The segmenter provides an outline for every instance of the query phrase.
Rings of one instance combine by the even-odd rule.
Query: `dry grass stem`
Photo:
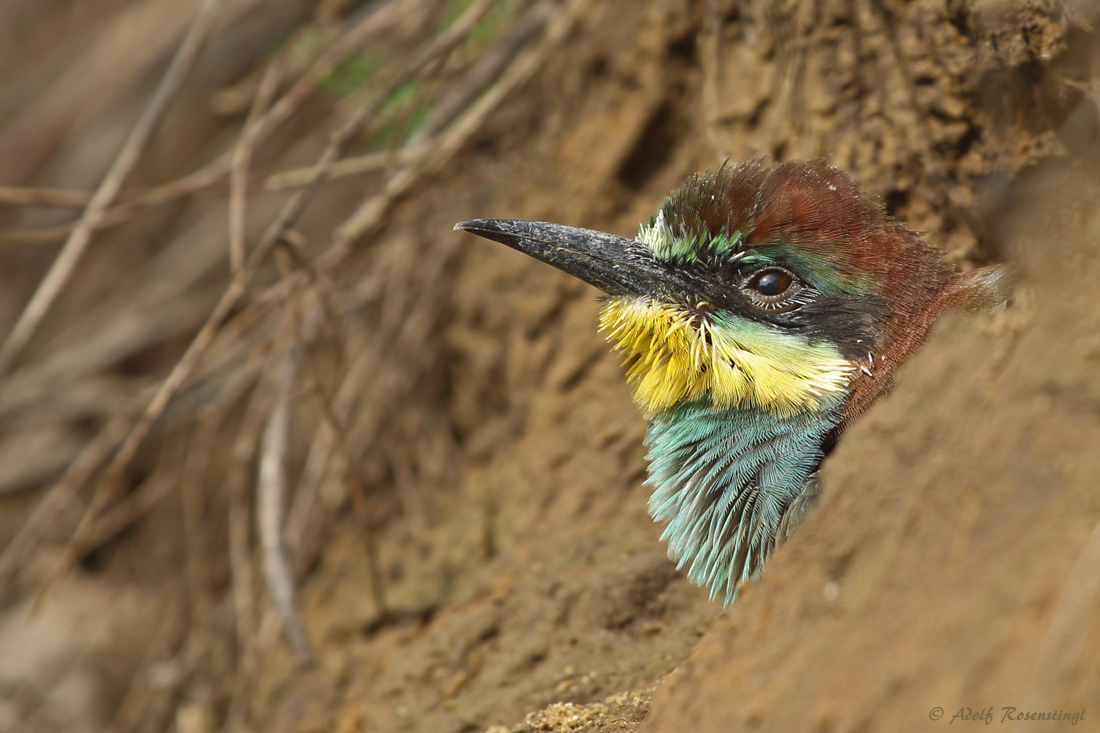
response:
[[[95,223],[93,230],[97,231],[129,221],[145,209],[197,194],[218,184],[225,178],[230,169],[231,154],[225,154],[194,172],[169,183],[137,194],[131,199],[108,209]],[[79,225],[80,221],[43,229],[0,232],[0,246],[17,246],[33,244],[47,244],[62,241],[71,236]],[[64,192],[75,197],[80,192]]]
[[[336,450],[337,456],[343,468],[352,499],[352,503],[361,530],[368,563],[372,596],[380,617],[388,614],[383,577],[375,534],[377,529],[367,492],[358,476],[357,464],[347,447],[348,443],[347,430],[335,413],[330,397],[325,390],[317,368],[307,353],[305,359],[310,386],[316,395],[321,408],[324,424],[333,437],[331,441]]]
[[[80,489],[124,436],[132,415],[122,410],[85,446],[63,475],[37,504],[35,508],[0,556],[0,585],[10,585],[18,569],[25,564],[25,559],[34,549],[43,530],[67,507],[72,503]]]
[[[409,139],[404,148],[394,151],[375,152],[343,159],[333,164],[325,178],[330,180],[372,172],[416,161],[429,152],[435,135],[449,123],[491,83],[505,71],[517,53],[542,30],[552,13],[553,2],[541,2],[531,8],[511,30],[500,46],[474,64],[462,82],[449,88],[445,96],[433,108],[432,114]],[[263,186],[265,190],[274,192],[304,186],[310,179],[312,168],[299,168],[269,175],[264,179]]]
[[[124,472],[155,422],[204,356],[220,328],[246,291],[254,275],[285,231],[294,223],[316,191],[317,184],[351,139],[378,111],[390,97],[417,73],[441,55],[447,53],[492,6],[494,0],[481,0],[472,7],[448,30],[425,45],[379,92],[363,105],[335,132],[315,165],[310,183],[292,195],[248,257],[245,266],[235,273],[224,293],[205,323],[155,394],[141,418],[135,423],[105,472],[104,477],[66,551],[51,574],[50,580],[65,572],[75,559],[88,531],[101,511],[113,502]]]
[[[191,670],[192,664],[185,669],[181,663],[186,661],[188,647],[193,646],[192,639],[196,633],[193,627],[186,622],[186,611],[182,604],[178,608],[172,609],[161,622],[152,644],[147,647],[140,668],[140,673],[133,676],[108,728],[112,733],[139,729],[140,725],[149,730],[156,730],[153,721],[155,717],[166,717],[150,715],[150,708],[167,706],[157,698],[174,697],[175,689]],[[153,683],[153,666],[168,664],[178,682],[169,689],[159,689]]]
[[[325,50],[323,54],[283,97],[246,129],[251,129],[250,145],[253,149],[294,114],[344,60],[372,38],[390,28],[397,21],[396,4],[392,0],[364,17]],[[95,231],[127,221],[144,209],[198,193],[218,184],[233,169],[233,156],[238,153],[236,147],[198,170],[173,182],[136,194],[121,204],[106,210],[92,226]],[[78,191],[13,187],[0,187],[0,202],[25,205],[45,205],[82,208],[91,201],[92,195]],[[41,230],[0,232],[0,244],[17,245],[53,243],[69,237],[80,222]],[[402,9],[404,13],[422,12],[427,3],[422,2],[411,8],[408,3]],[[293,46],[293,40],[286,44],[287,49]]]
[[[178,90],[199,53],[222,0],[203,0],[189,30],[158,86],[74,230],[0,349],[0,374],[6,373],[16,357],[33,335],[53,303],[63,290],[94,233],[96,225],[114,199],[168,105]]]
[[[177,486],[177,476],[158,474],[149,478],[136,490],[103,514],[87,538],[86,549],[92,549],[105,543],[139,519],[155,506]]]
[[[439,351],[429,346],[431,330],[444,317],[445,275],[457,243],[366,242],[345,271],[333,267],[351,253],[351,241],[377,229],[404,194],[444,165],[483,128],[487,115],[535,73],[572,26],[586,2],[528,1],[503,30],[496,15],[479,25],[502,0],[476,0],[455,18],[444,0],[381,1],[353,13],[337,31],[340,0],[327,0],[293,31],[275,56],[232,84],[239,121],[220,121],[228,144],[201,149],[202,167],[160,186],[120,192],[208,26],[217,2],[203,0],[185,40],[95,194],[63,188],[0,188],[0,205],[86,209],[76,223],[0,233],[0,244],[68,241],[0,357],[9,373],[0,390],[0,416],[12,424],[45,425],[70,441],[49,469],[61,472],[0,556],[0,587],[15,595],[20,571],[47,537],[70,537],[37,599],[81,557],[109,542],[126,546],[121,533],[136,523],[182,522],[178,606],[191,609],[174,620],[170,647],[159,647],[140,662],[142,676],[172,668],[171,681],[133,680],[112,722],[118,732],[201,719],[207,729],[248,730],[255,693],[266,677],[263,656],[283,637],[300,664],[315,658],[296,605],[297,587],[323,550],[329,529],[350,511],[363,549],[375,619],[391,619],[379,546],[389,534],[388,512],[402,513],[422,542],[428,527],[428,511],[415,491],[446,475],[437,440],[416,455],[400,455],[395,436],[432,434],[417,388],[430,383]],[[166,223],[147,258],[94,303],[12,370],[60,292],[87,284],[75,276],[94,233],[126,221],[139,232],[158,215]],[[325,180],[384,170],[343,225],[317,232],[313,218],[302,218]],[[335,100],[326,81],[362,48],[369,80]],[[393,124],[414,126],[400,148],[341,159],[352,145],[384,138]],[[58,222],[55,212],[12,212],[29,222]],[[175,97],[209,112],[209,92]],[[232,689],[202,689],[201,679],[234,678]],[[182,512],[175,518],[164,504],[178,485]],[[295,410],[296,384],[318,401]],[[489,46],[467,40],[487,29],[499,37]],[[308,150],[316,162],[306,168],[289,166]],[[161,213],[149,209],[209,193]],[[291,192],[284,198],[258,196],[259,189]],[[282,171],[263,176],[260,162]],[[58,393],[59,382],[78,386]]]
[[[318,260],[319,269],[326,270],[341,262],[350,250],[351,243],[363,236],[381,223],[392,205],[409,191],[423,176],[439,170],[464,146],[481,127],[487,117],[512,91],[526,82],[534,75],[557,45],[562,42],[590,0],[573,0],[551,25],[539,44],[516,59],[496,83],[434,144],[430,145],[406,167],[394,174],[386,183],[383,190],[363,203],[335,232],[331,246]]]
[[[479,95],[504,73],[518,53],[543,32],[558,3],[547,0],[542,0],[535,4],[520,18],[512,24],[504,38],[489,51],[475,61],[461,78],[449,84],[427,118],[409,138],[406,147],[413,150],[427,142],[454,120]]]
[[[287,557],[283,533],[284,509],[286,502],[286,454],[291,413],[290,405],[292,389],[300,369],[301,353],[296,338],[292,338],[283,355],[276,380],[274,401],[263,436],[257,483],[257,517],[266,583],[280,617],[287,642],[301,665],[313,663],[314,655],[296,608],[294,580]]]
[[[81,192],[58,189],[0,186],[0,204],[31,206],[46,206],[68,208],[85,208],[90,202],[93,195]]]
[[[255,598],[255,582],[250,549],[249,468],[263,429],[270,396],[263,383],[257,383],[249,400],[236,434],[232,449],[230,469],[227,481],[229,495],[228,518],[228,539],[233,601],[236,625],[238,653],[243,656],[253,645],[258,621]]]
[[[210,565],[208,548],[209,542],[205,520],[205,480],[212,453],[213,427],[216,421],[212,418],[192,425],[184,444],[184,456],[177,465],[182,465],[182,471],[177,483],[181,501],[185,549],[185,568],[192,615],[192,626],[204,627],[208,624],[211,611],[209,572]]]
[[[405,148],[390,152],[377,152],[345,158],[334,163],[327,172],[326,180],[330,180],[353,176],[385,169],[395,165],[401,165],[417,158],[422,151],[416,148]],[[312,179],[313,167],[292,169],[269,175],[263,181],[264,191],[275,192],[304,186]]]
[[[271,107],[258,124],[257,137],[263,138],[286,122],[336,69],[348,57],[370,39],[387,30],[397,21],[400,13],[413,14],[422,10],[424,4],[399,3],[394,0],[389,0],[384,5],[366,15],[356,25],[330,46],[302,77]]]
[[[229,223],[229,243],[230,269],[232,273],[238,273],[245,263],[246,205],[249,168],[253,151],[259,139],[258,119],[269,106],[283,75],[283,64],[277,60],[267,67],[255,96],[238,142],[233,151],[230,178]]]

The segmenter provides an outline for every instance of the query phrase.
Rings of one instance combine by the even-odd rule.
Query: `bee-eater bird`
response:
[[[848,175],[822,161],[791,161],[775,167],[763,160],[750,160],[697,175],[669,196],[635,239],[552,223],[491,219],[462,222],[455,227],[510,246],[586,281],[605,292],[599,328],[624,357],[635,400],[646,416],[651,516],[665,526],[669,557],[687,570],[689,580],[732,602],[742,581],[759,574],[778,541],[785,539],[818,497],[818,469],[843,430],[890,387],[895,369],[921,346],[939,314],[951,307],[986,308],[1004,301],[1009,271],[1001,265],[960,273],[941,261],[942,252],[887,215],[879,200],[860,192]]]

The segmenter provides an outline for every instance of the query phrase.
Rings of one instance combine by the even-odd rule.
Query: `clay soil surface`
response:
[[[1003,730],[1100,730],[1100,445],[1100,16],[1090,2],[1018,0],[578,0],[513,2],[479,20],[477,38],[423,73],[439,74],[385,108],[398,121],[353,138],[344,154],[397,149],[432,123],[450,88],[472,85],[477,60],[499,52],[496,81],[527,62],[531,69],[436,164],[401,162],[318,186],[292,232],[263,260],[187,381],[126,463],[111,471],[119,444],[230,286],[231,187],[226,176],[193,194],[132,212],[96,236],[46,318],[0,380],[0,729],[15,731],[433,731],[814,731],[818,733],[937,730],[987,714]],[[1019,275],[1012,305],[994,314],[949,313],[898,376],[896,389],[847,432],[825,464],[822,502],[729,609],[684,580],[646,512],[644,420],[632,403],[621,365],[596,331],[597,291],[498,245],[451,231],[455,222],[486,216],[554,221],[630,235],[689,174],[750,154],[782,159],[827,157],[963,269],[1010,261]],[[0,2],[0,185],[94,192],[174,53],[199,2]],[[223,2],[205,47],[125,182],[121,199],[192,172],[234,148],[264,93],[263,69],[309,27],[314,49],[272,87],[275,101],[370,3]],[[243,240],[253,252],[289,194],[263,192],[263,175],[314,163],[337,126],[363,100],[345,83],[396,69],[471,5],[417,1],[379,37],[381,70],[344,64],[254,151]],[[285,640],[265,577],[261,457],[282,444],[289,571],[311,662]],[[67,230],[45,242],[7,241],[0,253],[0,326],[11,329],[64,242]],[[30,207],[9,198],[0,207],[4,235],[68,226],[75,209]],[[334,260],[325,254],[366,199],[381,211]],[[117,63],[107,51],[139,37],[156,49]],[[1057,712],[1080,719],[1014,721],[1012,715]],[[435,141],[462,122],[441,121]],[[475,109],[483,88],[455,109]]]

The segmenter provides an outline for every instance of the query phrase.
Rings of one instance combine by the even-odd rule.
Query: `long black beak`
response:
[[[549,264],[590,284],[611,295],[636,295],[651,294],[668,286],[668,273],[643,251],[645,246],[633,240],[597,231],[551,223],[496,219],[478,219],[459,223],[454,227],[503,244]]]

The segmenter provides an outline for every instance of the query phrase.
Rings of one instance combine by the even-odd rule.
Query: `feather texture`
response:
[[[709,588],[711,597],[722,597],[727,604],[733,601],[742,582],[760,572],[778,541],[791,531],[816,497],[816,472],[823,456],[823,444],[839,422],[843,393],[832,397],[818,408],[782,416],[740,408],[717,409],[708,400],[685,404],[650,418],[647,434],[650,464],[648,483],[654,487],[649,503],[649,513],[655,520],[667,523],[661,538],[667,539],[669,557],[686,569],[690,581]]]
[[[629,362],[628,378],[634,388],[635,400],[648,415],[670,409],[681,403],[705,399],[719,408],[738,406],[784,414],[817,407],[846,389],[855,368],[828,342],[813,343],[796,334],[784,333],[747,319],[735,318],[718,310],[705,316],[694,314],[678,306],[645,298],[612,297],[607,300],[601,312],[601,330]]]

